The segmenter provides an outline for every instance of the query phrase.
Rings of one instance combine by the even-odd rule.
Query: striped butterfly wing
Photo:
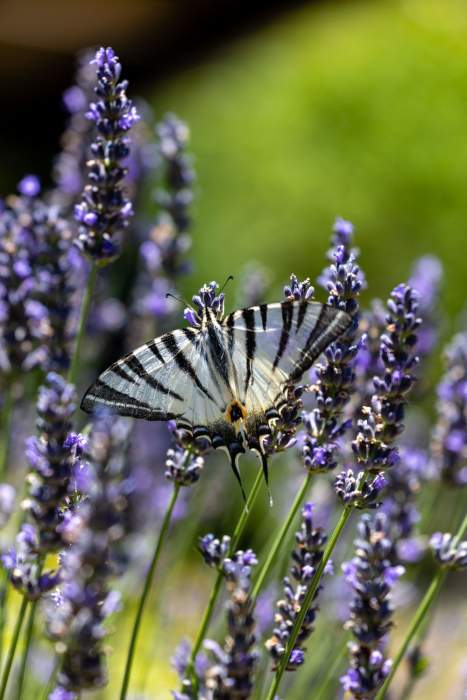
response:
[[[330,306],[316,302],[306,301],[287,301],[275,304],[266,304],[237,311],[227,316],[223,323],[233,365],[236,369],[239,397],[248,410],[255,410],[255,405],[260,403],[264,409],[273,403],[286,384],[298,382],[329,344],[345,331],[351,320],[349,315]]]
[[[191,423],[196,415],[206,425],[214,421],[222,408],[219,397],[206,386],[211,383],[207,367],[205,367],[203,333],[197,329],[186,328],[168,333],[147,343],[128,355],[116,362],[103,372],[85,394],[81,406],[84,411],[91,412],[100,406],[107,406],[122,415],[151,420],[164,420],[184,418]]]

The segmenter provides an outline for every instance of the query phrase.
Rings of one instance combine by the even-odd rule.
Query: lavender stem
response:
[[[0,690],[0,700],[4,700],[10,674],[14,659],[18,641],[25,618],[29,601],[27,597],[23,596],[19,613],[16,621],[12,639],[9,648],[1,681]]]
[[[267,558],[260,571],[251,594],[253,601],[255,601],[260,591],[265,579],[279,552],[283,544],[308,490],[312,476],[312,472],[309,472],[304,480],[302,485],[296,496],[294,501],[282,526],[274,541]]]
[[[225,575],[223,571],[219,570],[206,608],[194,643],[191,652],[185,673],[188,679],[192,673],[194,668],[196,657],[200,649],[206,634],[223,580],[225,579]],[[260,488],[263,482],[263,477],[262,470],[259,470],[232,536],[229,549],[226,556],[231,557],[237,546]],[[192,681],[196,684],[198,678],[194,677]]]
[[[420,604],[416,612],[402,644],[392,664],[391,670],[376,697],[375,700],[383,700],[391,682],[400,664],[404,657],[411,642],[421,625],[429,609],[437,597],[437,595],[442,586],[447,575],[447,571],[441,567],[434,577]],[[453,541],[453,545],[457,545],[467,530],[467,514],[466,514]]]
[[[346,524],[354,507],[350,505],[344,507],[339,519],[330,537],[322,558],[311,581],[302,605],[292,628],[288,644],[279,664],[274,678],[265,700],[274,700],[277,694],[282,677],[289,662],[290,657],[301,629],[308,610],[312,602],[326,565],[329,560],[340,535]]]
[[[147,573],[144,585],[133,626],[126,662],[120,694],[120,700],[125,700],[127,696],[131,673],[138,636],[145,607],[152,585],[153,580],[159,558],[175,505],[181,488],[180,484],[175,482],[171,498],[164,516],[151,563]]]
[[[20,668],[18,676],[17,687],[17,696],[18,700],[21,700],[22,693],[29,654],[29,651],[33,635],[35,618],[37,609],[37,600],[33,600],[29,608],[29,613],[25,635],[25,643],[22,655]]]
[[[97,266],[94,261],[91,265],[81,305],[80,314],[76,339],[67,380],[70,383],[75,384],[78,372],[82,343],[84,336],[92,298],[97,275]]]

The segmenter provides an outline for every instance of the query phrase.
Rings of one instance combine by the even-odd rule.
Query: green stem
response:
[[[25,677],[26,670],[30,647],[33,635],[34,625],[38,601],[34,599],[31,603],[29,610],[28,622],[27,623],[25,635],[25,642],[23,650],[20,668],[18,676],[16,695],[17,700],[21,700]]]
[[[416,612],[402,644],[395,658],[390,671],[377,695],[375,700],[383,700],[391,682],[400,664],[404,657],[411,642],[421,625],[430,607],[436,599],[438,594],[447,575],[447,569],[440,568],[432,581],[421,602]],[[453,541],[453,547],[457,545],[467,529],[467,514],[466,514]]]
[[[89,273],[87,282],[82,300],[76,338],[70,366],[68,374],[68,380],[71,384],[76,382],[81,356],[81,349],[84,336],[92,298],[97,275],[97,267],[95,263],[92,263]]]
[[[38,599],[31,601],[29,612],[28,620],[26,628],[24,645],[19,673],[18,677],[16,693],[17,700],[20,700],[22,693],[29,652],[33,636],[35,617],[37,609]],[[40,555],[38,559],[37,578],[39,578],[43,570],[45,555]]]
[[[7,616],[7,610],[9,587],[8,573],[4,568],[0,573],[0,646],[0,662],[3,656],[4,631],[6,626]]]
[[[0,448],[0,481],[3,481],[6,472],[9,452],[12,413],[13,405],[13,393],[11,385],[8,385],[4,394],[4,403],[2,408],[1,423]]]
[[[265,579],[279,552],[285,540],[299,508],[307,492],[312,478],[312,474],[308,473],[301,487],[296,496],[294,501],[280,530],[276,537],[272,546],[255,582],[252,592],[252,599],[255,601],[261,589]]]
[[[154,576],[161,551],[170,522],[173,510],[175,505],[181,488],[179,484],[174,484],[172,496],[167,508],[156,543],[156,545],[151,563],[147,573],[144,585],[133,626],[124,673],[120,695],[120,700],[125,700],[129,685],[133,661],[139,632],[142,620],[144,609],[151,589]]]
[[[190,656],[185,672],[187,679],[192,674],[196,658],[206,634],[214,609],[215,604],[218,597],[221,585],[224,578],[223,572],[219,570],[205,610],[203,616]],[[230,556],[235,550],[242,534],[252,508],[260,489],[263,479],[262,470],[259,470],[232,536],[227,556]],[[197,679],[193,679],[195,683]]]
[[[25,618],[27,608],[29,601],[27,597],[23,596],[19,613],[16,622],[12,638],[8,652],[2,677],[0,687],[0,700],[4,700],[10,674],[14,659],[18,641],[23,623]]]
[[[291,629],[289,640],[285,651],[281,659],[274,678],[271,684],[266,700],[273,700],[277,694],[281,680],[287,666],[307,613],[317,590],[326,565],[332,553],[340,535],[352,511],[352,506],[349,505],[344,507],[340,517],[329,539],[321,560],[311,581],[300,609]]]

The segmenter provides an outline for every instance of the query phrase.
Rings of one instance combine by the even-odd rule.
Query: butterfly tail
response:
[[[238,465],[238,459],[240,454],[244,454],[245,450],[243,446],[239,443],[230,443],[227,448],[230,457],[230,461],[233,472],[240,486],[242,494],[245,503],[246,505],[247,500],[246,495]]]

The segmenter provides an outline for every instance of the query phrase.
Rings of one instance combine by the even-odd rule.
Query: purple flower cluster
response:
[[[230,549],[231,538],[225,534],[221,539],[215,537],[212,533],[209,533],[199,538],[198,546],[199,550],[202,555],[205,562],[208,566],[219,569],[223,563]]]
[[[441,477],[446,483],[456,486],[463,486],[467,484],[467,333],[461,333],[455,336],[445,351],[445,360],[446,370],[443,378],[439,385],[438,390],[437,412],[438,418],[432,437],[432,454]]]
[[[358,422],[358,433],[351,445],[358,464],[371,474],[375,474],[392,466],[398,461],[399,457],[394,441],[404,428],[403,420],[407,394],[415,382],[413,371],[418,361],[415,351],[417,332],[421,322],[417,315],[417,294],[408,286],[402,284],[394,289],[388,302],[388,311],[386,319],[386,332],[381,339],[381,358],[384,369],[383,377],[374,376],[374,393],[371,400],[371,405],[363,408],[363,416]]]
[[[165,474],[166,478],[175,483],[185,487],[193,485],[199,480],[204,464],[204,460],[202,456],[196,453],[192,444],[188,447],[183,445],[181,440],[177,438],[178,431],[174,431],[173,436],[173,444],[167,451],[165,465],[166,469]]]
[[[354,389],[355,379],[354,364],[358,348],[355,339],[358,328],[359,310],[358,297],[365,282],[363,274],[356,262],[356,251],[352,249],[353,228],[350,223],[341,219],[337,219],[334,226],[331,249],[329,255],[332,263],[323,273],[321,280],[328,292],[328,304],[348,313],[352,318],[352,323],[344,334],[327,348],[324,354],[326,362],[315,367],[315,379],[310,389],[314,397],[315,406],[310,412],[304,415],[305,435],[303,446],[303,457],[305,468],[311,472],[329,471],[335,468],[337,443],[339,439],[350,426],[350,421],[341,419],[344,409]]]
[[[41,553],[59,550],[64,544],[61,530],[75,464],[81,450],[81,444],[76,443],[79,439],[71,434],[71,419],[76,407],[76,398],[74,386],[68,383],[57,373],[48,373],[44,385],[40,387],[37,404],[37,425],[38,435],[28,438],[26,451],[31,470],[28,478],[29,496],[23,506],[37,529],[38,549]]]
[[[380,506],[380,494],[387,484],[387,479],[383,473],[379,473],[370,480],[365,473],[361,471],[355,474],[351,467],[339,473],[334,482],[334,488],[338,497],[345,506],[350,505],[357,509],[376,508]]]
[[[192,299],[195,309],[191,306],[184,309],[184,319],[192,326],[197,327],[201,326],[203,310],[207,308],[212,310],[217,320],[222,320],[224,313],[224,304],[225,296],[223,292],[216,294],[219,287],[217,281],[213,281],[204,285],[200,288],[199,293],[193,296]]]
[[[94,89],[99,101],[91,103],[86,114],[87,118],[94,122],[97,134],[91,146],[92,159],[88,161],[88,182],[83,191],[82,201],[75,206],[75,217],[79,224],[79,241],[85,253],[93,260],[102,265],[107,264],[119,255],[118,234],[128,226],[129,220],[133,214],[133,205],[124,192],[123,182],[127,170],[121,163],[129,156],[129,138],[127,134],[139,117],[135,107],[125,94],[128,86],[127,81],[120,81],[121,65],[112,48],[102,48],[97,51],[94,61],[97,67],[97,83]]]
[[[256,557],[252,550],[236,552],[231,558],[225,559],[223,565],[229,597],[227,605],[227,636],[222,647],[213,642],[208,642],[204,645],[212,652],[217,662],[207,670],[205,676],[205,684],[212,697],[221,700],[248,700],[254,688],[253,678],[259,656],[255,648],[256,637],[255,632],[254,603],[250,595],[252,567],[258,563]]]
[[[302,511],[302,519],[299,530],[295,534],[296,546],[292,553],[292,565],[290,569],[290,577],[284,577],[284,597],[276,603],[275,627],[271,638],[265,643],[273,661],[273,669],[276,669],[287,647],[293,626],[302,605],[308,588],[318,565],[322,558],[326,538],[321,527],[314,527],[312,511],[313,507],[311,503],[306,503]],[[304,644],[313,631],[313,626],[318,608],[316,601],[322,586],[318,586],[313,599],[313,603],[308,610],[298,636],[296,645],[292,651],[286,670],[293,671],[299,666],[304,663],[306,650]]]
[[[36,600],[57,586],[60,580],[61,574],[59,570],[51,570],[43,571],[43,562],[38,532],[32,524],[23,524],[16,538],[16,547],[12,547],[8,552],[2,555],[2,562],[8,574],[9,580],[16,590],[31,600]]]
[[[438,563],[444,568],[454,570],[463,570],[467,569],[467,541],[457,542],[453,536],[449,533],[444,533],[438,532],[433,534],[430,540],[430,547]]]
[[[182,656],[178,658],[176,668],[181,680],[181,690],[171,692],[176,700],[196,700],[197,698],[230,700],[247,699],[253,690],[252,677],[259,655],[252,649],[255,642],[253,613],[254,603],[250,597],[252,568],[258,563],[254,550],[238,550],[229,557],[230,545],[230,537],[225,536],[220,540],[210,533],[199,539],[199,549],[206,563],[222,572],[230,597],[227,607],[227,622],[229,634],[223,646],[212,640],[204,640],[204,647],[214,656],[215,662],[212,666],[204,655],[198,653],[194,669],[187,678],[187,670],[189,665],[190,649],[184,645]]]
[[[118,595],[109,588],[109,579],[116,571],[115,560],[125,532],[124,523],[127,494],[126,484],[122,478],[128,435],[128,422],[105,414],[96,417],[85,453],[91,480],[88,497],[80,504],[73,524],[64,532],[72,545],[62,554],[62,570],[63,582],[59,592],[49,607],[48,628],[50,637],[57,642],[61,655],[61,667],[58,675],[56,692],[77,692],[83,689],[100,687],[107,682],[103,641],[106,635],[105,620],[118,607]]]
[[[343,572],[354,593],[350,608],[350,616],[345,627],[352,632],[355,641],[349,642],[350,660],[350,668],[341,679],[344,690],[357,700],[368,700],[374,698],[391,668],[391,661],[384,657],[384,639],[392,625],[392,608],[390,600],[391,589],[404,571],[402,566],[393,566],[394,544],[390,537],[388,520],[382,512],[373,515],[363,514],[358,526],[358,537],[355,541],[356,553],[352,560],[343,564]]]
[[[26,176],[19,185],[20,195],[8,197],[0,211],[0,367],[6,375],[40,366],[47,369],[61,370],[68,367],[70,334],[68,322],[71,311],[73,261],[71,255],[72,232],[67,222],[58,215],[56,208],[47,206],[39,197],[40,185],[35,176]]]

